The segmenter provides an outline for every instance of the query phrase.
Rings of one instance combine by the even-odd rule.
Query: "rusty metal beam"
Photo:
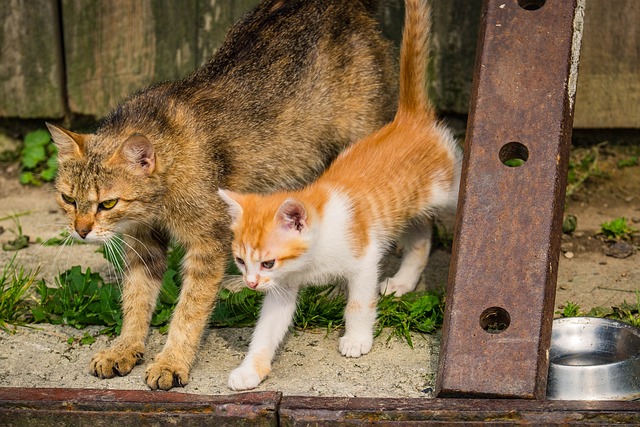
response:
[[[333,426],[340,425],[361,426],[382,425],[386,426],[447,425],[529,425],[533,426],[574,425],[632,425],[640,423],[640,402],[598,402],[554,401],[467,399],[405,399],[290,397],[284,396],[281,402],[279,412],[280,426]]]
[[[607,402],[456,399],[404,399],[313,397],[283,396],[277,392],[246,393],[222,396],[210,396],[171,392],[109,390],[0,388],[0,425],[9,427],[18,426],[97,427],[106,426],[133,427],[178,425],[183,426],[290,426],[381,425],[477,425],[481,424],[574,425],[594,424],[601,425],[640,425],[640,402]]]
[[[277,392],[246,393],[226,396],[209,396],[170,392],[132,391],[125,390],[0,388],[0,426],[71,426],[75,427],[128,426],[159,426],[168,425],[191,426],[277,426],[279,422],[277,412],[281,394]]]
[[[483,6],[471,106],[468,124],[452,261],[449,278],[437,390],[438,397],[459,397],[544,398],[545,394],[563,209],[570,144],[584,0],[486,0]]]

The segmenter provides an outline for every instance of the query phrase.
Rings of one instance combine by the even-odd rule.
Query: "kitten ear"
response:
[[[80,158],[84,156],[84,135],[78,134],[67,130],[61,127],[45,122],[46,125],[50,133],[58,152],[58,159],[63,160],[73,158]]]
[[[301,232],[308,226],[307,221],[307,213],[304,204],[294,199],[289,198],[282,203],[277,212],[275,218],[276,222],[282,227],[288,230],[293,230]]]
[[[235,223],[243,213],[242,207],[238,201],[240,197],[239,194],[228,190],[220,189],[219,188],[218,193],[221,198],[229,207],[228,211],[231,217],[233,223]]]
[[[133,170],[141,172],[144,174],[149,175],[153,173],[156,167],[156,159],[155,150],[152,144],[146,136],[139,134],[133,134],[125,140],[111,159],[110,162],[114,162],[118,160],[123,161]]]

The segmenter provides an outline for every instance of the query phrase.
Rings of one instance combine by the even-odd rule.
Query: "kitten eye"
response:
[[[99,209],[106,210],[112,209],[117,203],[118,201],[118,199],[110,199],[112,200],[107,200],[100,203],[99,205]]]
[[[261,267],[265,269],[269,269],[273,268],[274,264],[275,264],[275,260],[271,260],[269,261],[265,261],[261,263]]]
[[[63,200],[68,204],[76,205],[75,204],[75,199],[63,193],[61,195]]]
[[[242,258],[238,257],[236,257],[236,262],[241,265],[245,265],[245,264]]]

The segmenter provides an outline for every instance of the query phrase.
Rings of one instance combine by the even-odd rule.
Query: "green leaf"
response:
[[[83,345],[90,345],[94,343],[95,342],[95,338],[87,333],[86,332],[80,340],[80,344]]]
[[[37,182],[32,172],[22,172],[20,175],[19,180],[21,184],[25,185],[32,184],[36,184]]]
[[[16,239],[3,244],[2,247],[4,251],[17,251],[24,248],[28,247],[29,243],[29,236],[23,235],[19,235]]]
[[[25,146],[20,154],[22,154],[21,159],[23,167],[30,169],[34,169],[41,162],[47,160],[45,148],[42,146],[37,146],[29,147]]]
[[[24,142],[25,147],[43,147],[51,141],[51,137],[48,131],[41,129],[30,132],[25,135]]]

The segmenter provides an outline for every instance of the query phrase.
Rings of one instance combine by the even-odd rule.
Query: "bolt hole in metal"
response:
[[[505,166],[512,167],[518,167],[523,165],[528,160],[529,156],[529,152],[526,146],[519,142],[509,142],[502,146],[499,152],[499,156],[500,160]]]
[[[526,10],[532,11],[537,10],[543,7],[546,1],[547,0],[518,0],[518,3],[520,7]]]
[[[500,307],[490,307],[485,309],[480,316],[479,322],[482,329],[491,334],[498,334],[503,332],[510,326],[510,316],[507,310]]]

